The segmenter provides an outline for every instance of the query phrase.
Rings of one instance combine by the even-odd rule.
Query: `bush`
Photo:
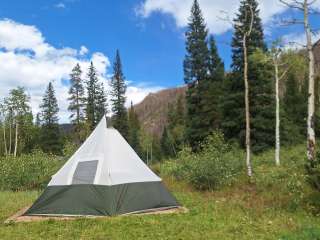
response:
[[[201,146],[202,150],[198,153],[193,153],[190,148],[186,147],[178,154],[178,158],[175,163],[170,162],[165,164],[162,169],[162,172],[173,175],[178,179],[186,180],[196,188],[200,190],[213,190],[222,185],[231,184],[240,170],[241,166],[239,159],[242,159],[242,152],[225,143],[223,136],[220,132],[215,132],[207,138],[207,140]]]
[[[307,162],[306,166],[307,174],[308,172],[308,177],[307,179],[310,185],[316,190],[320,192],[320,152],[317,152],[315,161],[313,163]]]
[[[37,189],[45,187],[50,180],[52,175],[61,167],[64,161],[58,160],[55,156],[42,153],[41,151],[36,151],[30,154],[24,154],[18,157],[14,158],[13,156],[5,157],[0,157],[0,190],[11,190],[15,191]]]
[[[63,151],[63,155],[66,159],[67,160],[74,154],[79,147],[78,145],[70,141],[66,141],[66,143],[64,145]]]

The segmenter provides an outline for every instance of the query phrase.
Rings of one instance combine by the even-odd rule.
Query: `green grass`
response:
[[[314,217],[299,209],[293,212],[279,208],[263,194],[256,191],[252,185],[235,185],[219,191],[202,193],[194,191],[184,184],[174,182],[170,178],[165,181],[181,203],[189,209],[189,213],[158,215],[117,217],[101,219],[79,219],[72,221],[56,221],[50,220],[42,222],[5,224],[2,223],[5,219],[20,209],[32,203],[37,197],[38,192],[0,192],[0,239],[108,239],[189,239],[283,239],[287,240],[294,239],[318,239],[313,237],[320,233],[320,218]],[[278,195],[275,191],[272,195]]]
[[[299,146],[282,150],[282,167],[275,167],[273,160],[274,156],[273,150],[254,157],[253,161],[254,171],[254,180],[249,184],[245,175],[240,175],[233,184],[224,186],[213,192],[202,192],[196,191],[188,185],[169,176],[164,177],[166,184],[182,205],[188,208],[190,212],[177,214],[133,216],[106,218],[102,219],[79,219],[72,221],[57,221],[49,220],[41,222],[4,224],[3,221],[21,209],[33,203],[40,193],[36,191],[24,191],[18,192],[0,191],[0,239],[61,239],[65,240],[76,239],[132,240],[147,239],[179,239],[183,240],[212,239],[224,240],[228,239],[245,240],[273,239],[284,240],[320,240],[320,217],[312,215],[307,201],[310,194],[314,193],[306,183],[304,170],[305,156],[305,146]],[[166,163],[157,171],[164,173],[161,169],[166,168]]]

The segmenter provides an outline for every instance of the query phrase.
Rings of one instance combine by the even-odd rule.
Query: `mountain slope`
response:
[[[162,133],[163,129],[167,122],[168,108],[168,104],[175,104],[180,96],[185,96],[186,91],[187,87],[183,85],[183,87],[174,88],[162,90],[158,92],[154,93],[150,93],[142,102],[134,106],[136,112],[143,128],[145,129],[147,133],[160,137]]]

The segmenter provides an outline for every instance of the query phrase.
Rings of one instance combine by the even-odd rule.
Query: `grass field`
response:
[[[201,193],[193,190],[183,183],[177,183],[168,177],[166,183],[181,203],[189,209],[188,213],[161,215],[130,216],[101,219],[79,219],[72,221],[57,221],[49,220],[42,222],[3,224],[4,220],[22,208],[30,204],[35,200],[39,193],[35,191],[23,192],[0,192],[0,239],[105,239],[129,239],[193,239],[291,239],[320,239],[320,218],[308,214],[302,209],[291,211],[281,206],[279,193],[275,192],[268,194],[257,190],[254,185],[237,184],[212,193]]]

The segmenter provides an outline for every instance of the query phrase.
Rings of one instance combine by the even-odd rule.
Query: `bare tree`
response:
[[[9,107],[9,119],[8,117],[9,125],[9,147],[8,154],[11,155],[12,151],[12,120],[13,122],[12,118],[13,120],[12,113],[12,109],[13,108]]]
[[[275,90],[276,110],[276,119],[275,140],[275,162],[278,167],[280,164],[280,108],[279,87],[279,83],[284,77],[289,69],[289,67],[288,67],[283,71],[281,75],[280,74],[280,69],[279,71],[280,66],[284,65],[281,61],[281,57],[282,49],[279,47],[277,42],[275,42],[271,50],[271,56],[273,64],[274,70],[275,86]]]
[[[248,30],[243,32],[243,40],[244,70],[243,74],[245,86],[245,107],[246,129],[246,157],[247,173],[250,178],[252,175],[251,153],[251,141],[250,116],[250,112],[249,95],[249,91],[248,70],[248,58],[247,41],[248,37],[250,37],[252,30],[253,27],[254,13],[251,5],[249,4],[248,8],[250,9],[246,11],[246,19],[250,17],[250,23],[249,28]]]
[[[2,121],[3,135],[4,149],[4,153],[6,157],[8,154],[7,144],[6,133],[6,111],[5,106],[4,104],[0,104],[1,119]]]
[[[243,28],[242,36],[243,58],[244,68],[243,75],[245,87],[245,110],[246,128],[246,132],[245,130],[246,135],[245,139],[246,151],[246,156],[247,176],[252,177],[251,151],[251,139],[250,116],[250,110],[249,93],[250,87],[249,89],[248,70],[248,55],[247,40],[250,36],[252,32],[253,28],[254,20],[254,13],[252,5],[248,3],[246,3],[247,5],[245,13],[245,21],[246,23],[248,19],[249,21],[249,29]],[[234,23],[231,21],[228,13],[224,11],[220,12],[225,16],[223,17],[218,17],[219,20],[228,21],[231,25],[235,26],[241,23],[236,22]]]
[[[307,129],[307,157],[310,162],[315,162],[315,149],[316,145],[315,132],[314,126],[315,128],[315,63],[313,51],[312,36],[312,31],[309,20],[309,15],[315,13],[316,11],[312,9],[312,5],[317,1],[315,0],[280,0],[281,3],[292,9],[298,10],[303,12],[303,20],[295,19],[290,20],[292,21],[287,21],[288,24],[303,24],[305,32],[306,38],[306,47],[308,56],[309,70],[309,74],[308,78],[309,82],[308,87],[308,106]]]
[[[14,157],[18,156],[17,155],[18,143],[18,137],[19,129],[18,131],[19,127],[19,122],[16,118],[15,121],[15,138],[14,153]]]

